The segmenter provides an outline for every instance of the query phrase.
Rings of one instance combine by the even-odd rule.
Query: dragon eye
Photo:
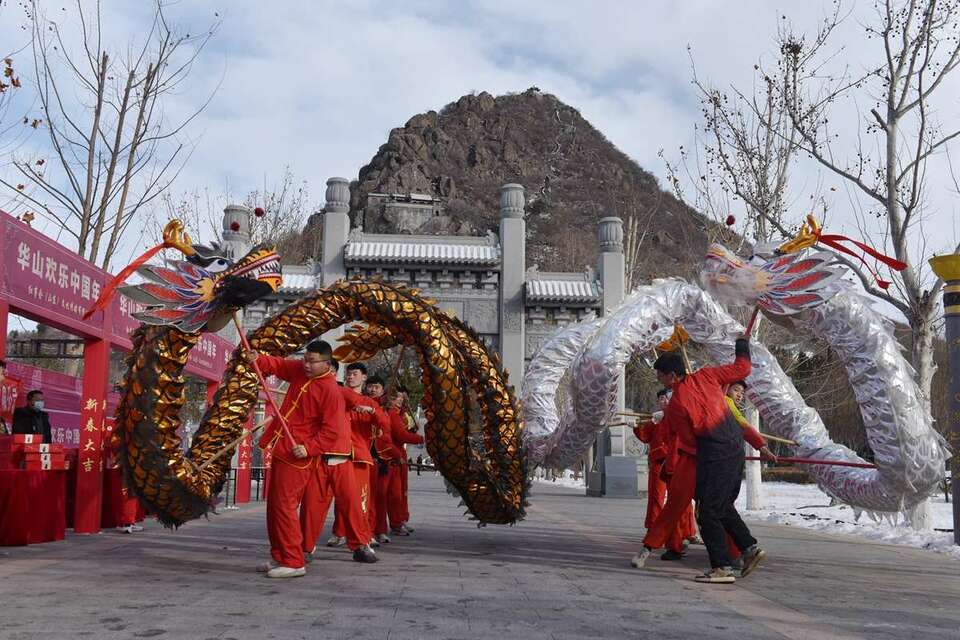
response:
[[[215,258],[206,268],[206,270],[212,273],[219,273],[224,271],[231,265],[228,261],[222,258]]]

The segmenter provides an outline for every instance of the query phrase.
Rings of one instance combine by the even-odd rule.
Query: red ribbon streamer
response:
[[[816,233],[817,241],[840,252],[851,256],[860,261],[871,274],[880,288],[885,290],[889,288],[891,282],[881,279],[875,270],[870,267],[863,256],[846,247],[841,243],[850,242],[866,254],[872,257],[898,272],[905,270],[908,264],[885,255],[865,244],[842,235],[835,234],[823,235],[819,229]]]
[[[104,310],[111,300],[116,289],[132,274],[161,250],[173,246],[166,243],[163,243],[148,250],[122,270],[105,286],[97,300],[92,307],[87,310],[82,317],[83,320],[87,320],[97,311]]]

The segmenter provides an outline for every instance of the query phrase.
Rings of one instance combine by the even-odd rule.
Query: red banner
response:
[[[12,430],[12,418],[15,407],[23,404],[24,393],[20,381],[13,376],[8,369],[4,382],[0,387],[0,418],[3,418],[8,428]]]
[[[83,322],[80,317],[99,295],[107,276],[104,272],[63,246],[5,213],[0,212],[0,291],[13,307],[38,315],[47,323],[85,336],[98,337],[102,332],[103,317],[96,317],[90,322]]]
[[[82,319],[83,313],[93,304],[110,275],[63,246],[0,210],[0,298],[8,302],[12,310],[39,322],[53,326],[83,338],[103,338],[124,349],[131,349],[130,334],[141,324],[131,315],[140,309],[138,305],[122,295],[115,296],[109,309],[110,335],[104,335],[104,313],[96,313],[88,322]],[[220,381],[235,346],[215,334],[204,334],[192,352],[185,372],[207,380]]]

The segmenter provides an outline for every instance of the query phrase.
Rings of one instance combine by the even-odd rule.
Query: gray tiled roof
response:
[[[587,274],[583,273],[530,273],[525,284],[526,303],[551,302],[590,303],[600,303],[602,294],[599,283]]]
[[[403,236],[353,233],[345,248],[345,261],[347,265],[378,263],[437,265],[445,264],[458,265],[498,266],[500,262],[501,248],[496,236],[490,235],[483,237],[455,236]]]
[[[278,293],[283,294],[302,294],[314,291],[319,287],[320,283],[319,274],[314,273],[312,268],[306,267],[299,265],[282,265],[282,272],[283,281],[279,289]]]

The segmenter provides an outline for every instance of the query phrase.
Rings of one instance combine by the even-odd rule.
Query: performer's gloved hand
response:
[[[302,459],[308,457],[308,453],[304,445],[298,445],[293,446],[292,453],[295,458]]]
[[[763,446],[759,451],[760,456],[762,459],[776,463],[780,461],[778,458],[767,446]]]
[[[657,424],[663,420],[664,416],[664,411],[656,411],[651,414],[651,422]]]
[[[243,356],[247,363],[252,364],[256,361],[259,356],[260,355],[258,351],[251,349],[243,351]]]

